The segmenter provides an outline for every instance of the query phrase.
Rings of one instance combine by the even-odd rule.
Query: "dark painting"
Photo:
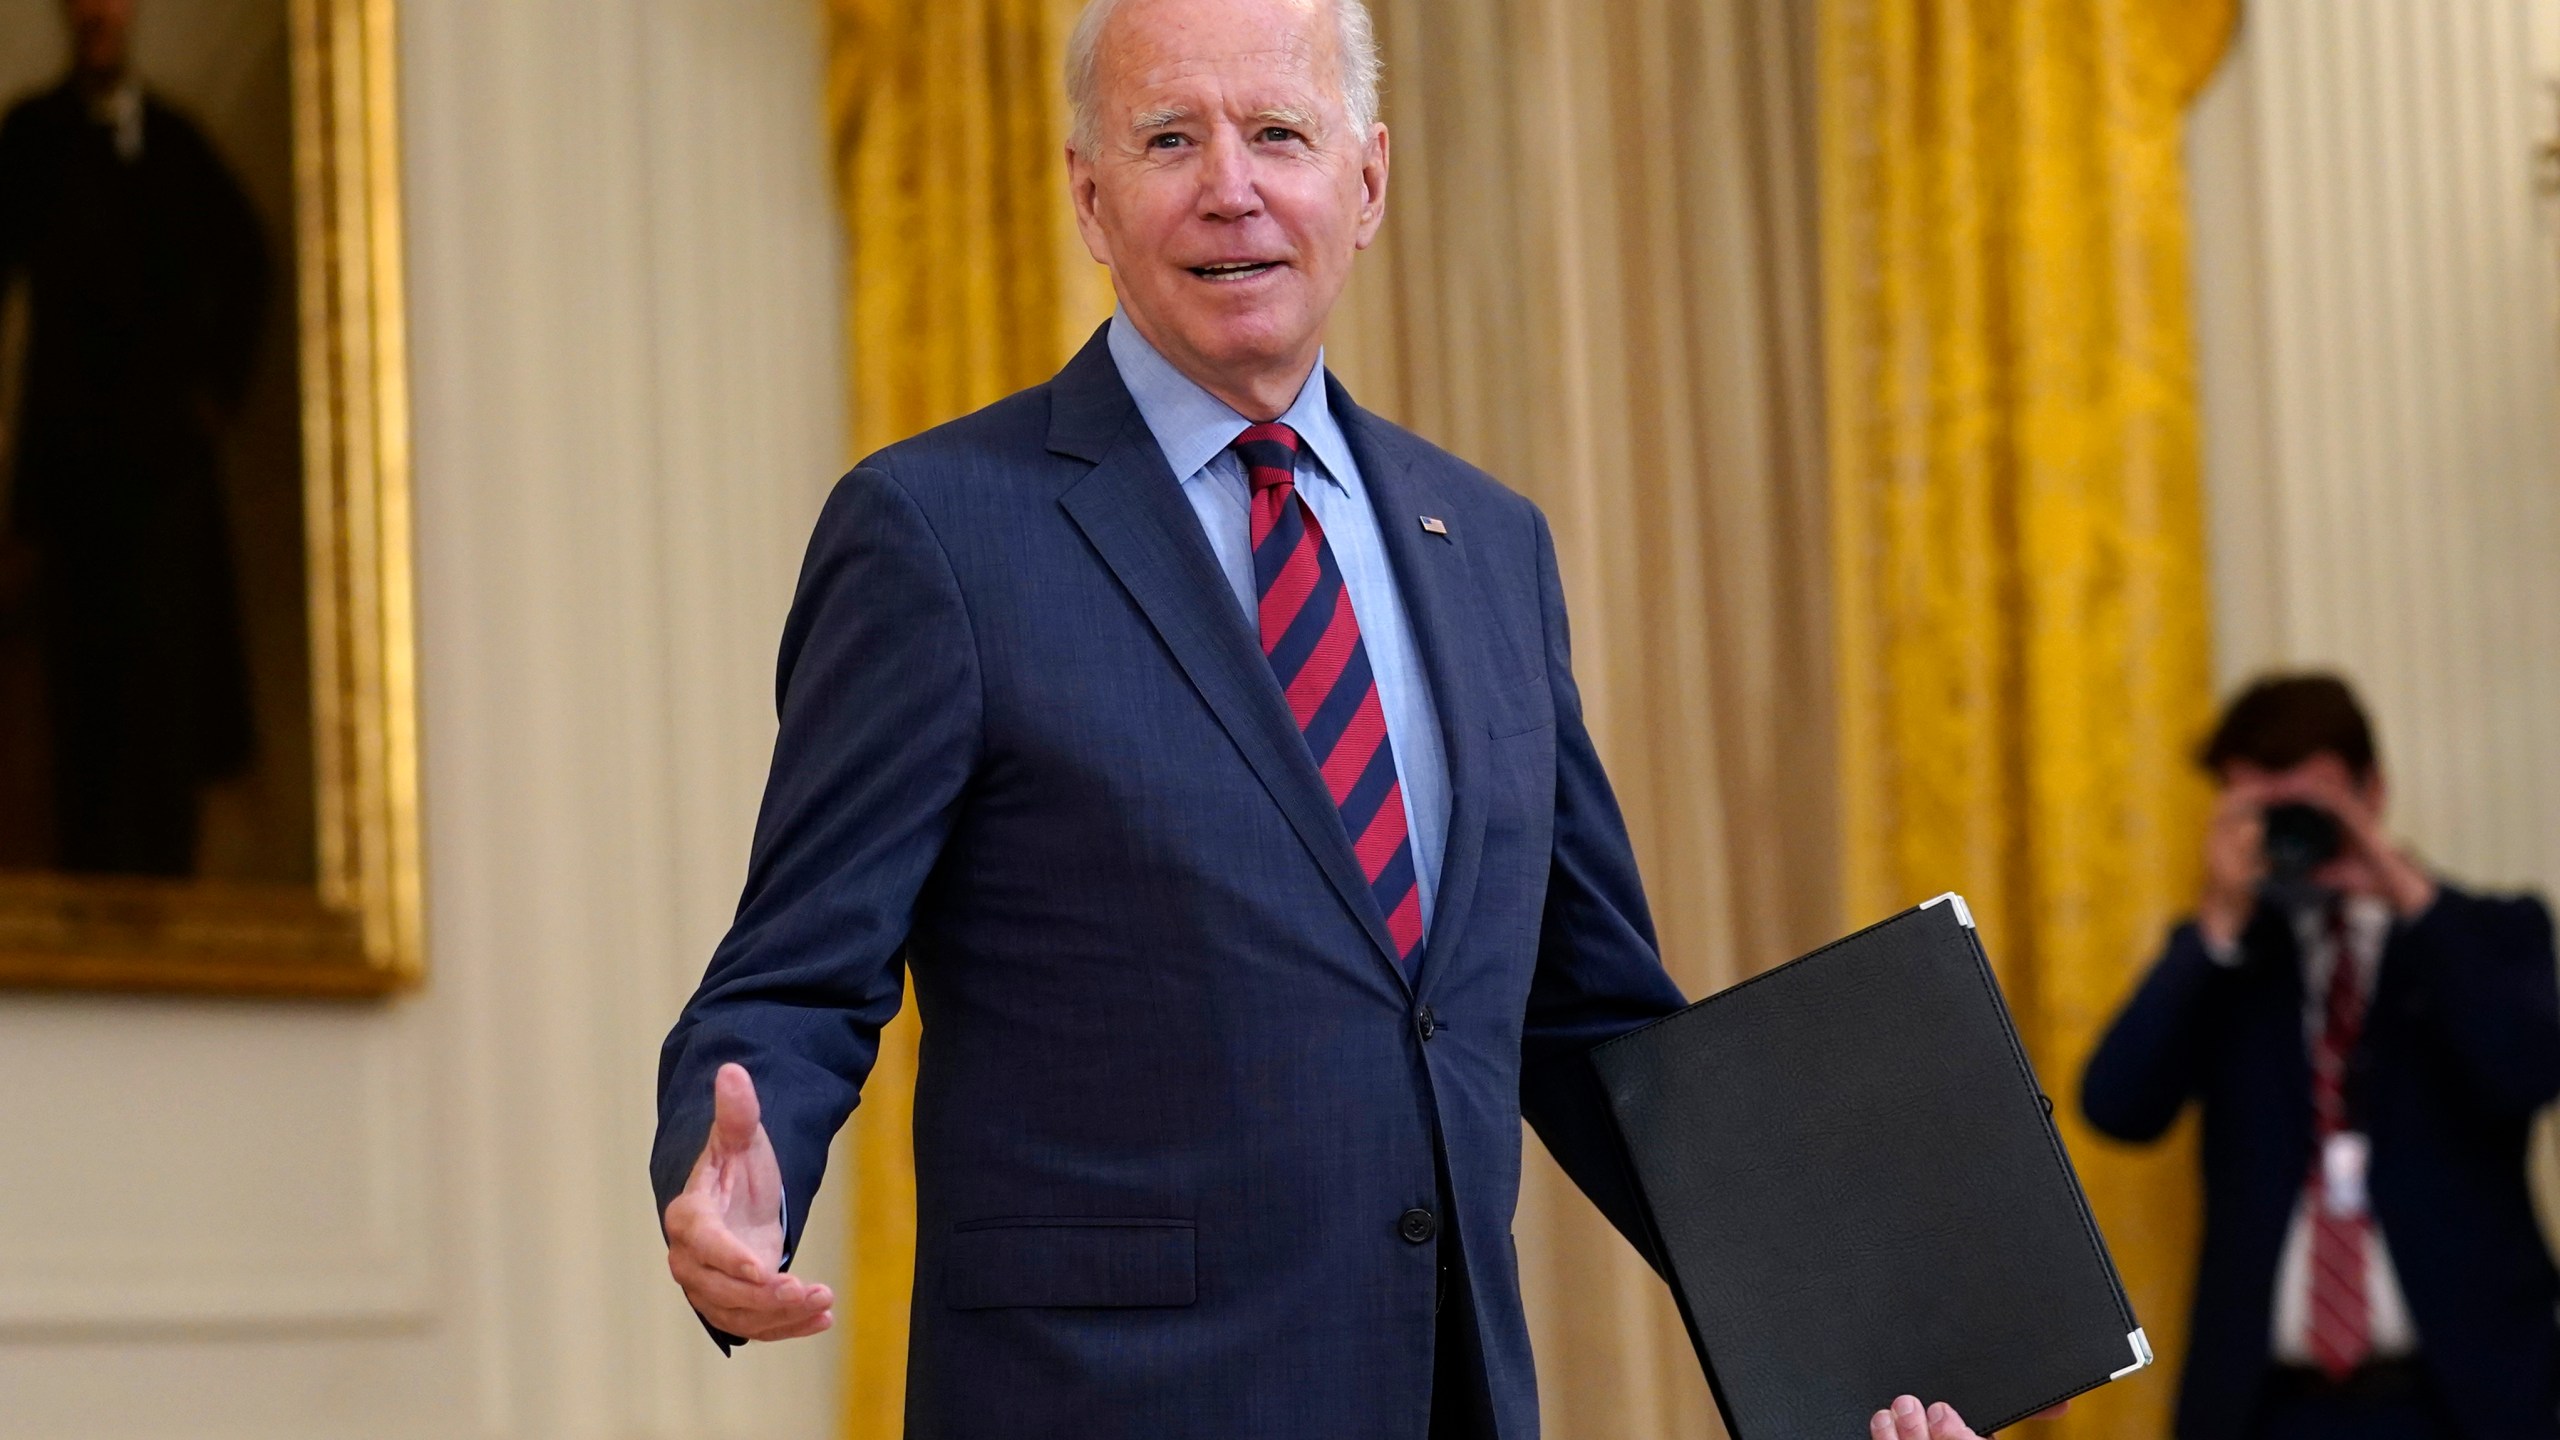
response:
[[[292,131],[285,0],[0,0],[0,80],[10,91],[0,129],[0,718],[0,870],[181,879],[308,881],[315,866],[299,392],[295,370]]]

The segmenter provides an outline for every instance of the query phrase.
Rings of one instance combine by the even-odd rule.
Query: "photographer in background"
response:
[[[2537,1440],[2560,1436],[2560,1283],[2535,1224],[2524,1159],[2534,1112],[2560,1093],[2560,1007],[2550,914],[2539,900],[2469,894],[2425,870],[2382,830],[2387,790],[2364,711],[2338,678],[2312,675],[2261,679],[2230,705],[2201,757],[2221,793],[2205,846],[2205,893],[2087,1064],[2082,1109],[2098,1130],[2134,1142],[2160,1137],[2192,1098],[2202,1105],[2205,1227],[2177,1428],[2181,1440],[2394,1437]]]

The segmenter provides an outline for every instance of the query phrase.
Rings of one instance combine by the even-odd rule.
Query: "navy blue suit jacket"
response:
[[[1408,1210],[1457,1224],[1502,1436],[1537,1434],[1534,1385],[1511,1236],[1524,1116],[1621,1231],[1639,1232],[1584,1052],[1683,1003],[1659,960],[1627,833],[1581,718],[1551,537],[1537,509],[1477,470],[1329,392],[1373,497],[1442,720],[1455,795],[1444,868],[1418,976],[1401,971],[1341,823],[1249,625],[1098,335],[1053,381],[877,454],[841,480],[819,520],[781,648],[778,743],[738,917],[663,1049],[653,1178],[662,1210],[704,1143],[715,1067],[736,1060],[753,1073],[798,1224],[911,973],[924,1027],[915,1114],[918,1232],[907,1403],[912,1436],[1421,1440],[1432,1379],[1438,1247],[1402,1233]]]
[[[2527,1185],[2525,1151],[2533,1113],[2560,1093],[2560,989],[2555,988],[2552,918],[2538,900],[2479,897],[2445,887],[2428,913],[2391,933],[2348,1081],[2349,1114],[2371,1137],[2369,1193],[2418,1333],[2423,1358],[2468,1440],[2549,1440],[2560,1433],[2560,1334],[2553,1321],[2560,1285],[2537,1228]],[[2151,1140],[2167,1129],[2190,1098],[2202,1101],[2205,1228],[2178,1420],[2181,1440],[2234,1440],[2246,1432],[2269,1364],[2273,1292],[2282,1247],[2312,1160],[2313,1124],[2298,943],[2285,916],[2263,906],[2245,934],[2240,965],[2215,965],[2193,925],[2183,927],[2087,1065],[2082,1106],[2096,1128],[2127,1140]]]

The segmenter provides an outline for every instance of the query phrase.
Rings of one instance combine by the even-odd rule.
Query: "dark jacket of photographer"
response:
[[[2351,1120],[2371,1138],[2370,1203],[2388,1243],[2426,1366],[2449,1414],[2470,1440],[2546,1440],[2560,1433],[2560,1329],[2553,1318],[2560,1285],[2538,1229],[2526,1180],[2526,1147],[2534,1112],[2560,1094],[2560,1005],[2551,914],[2538,899],[2476,896],[2445,886],[2426,913],[2391,930],[2345,1087]],[[2280,1256],[2312,1159],[2314,1126],[2299,944],[2287,915],[2262,903],[2244,934],[2237,964],[2216,963],[2195,925],[2184,924],[2086,1067],[2081,1102],[2092,1125],[2123,1140],[2146,1141],[2164,1133],[2192,1097],[2202,1102],[2205,1229],[2177,1427],[2181,1440],[2232,1440],[2245,1432],[2269,1369],[2273,1293]]]

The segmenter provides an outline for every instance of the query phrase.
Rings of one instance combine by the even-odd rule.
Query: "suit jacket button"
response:
[[[1428,1006],[1424,1006],[1417,1013],[1416,1022],[1420,1038],[1427,1042],[1432,1039],[1439,1027],[1435,1015]]]
[[[1403,1213],[1398,1224],[1398,1233],[1406,1242],[1417,1245],[1429,1242],[1437,1235],[1437,1219],[1429,1209],[1413,1208]]]

